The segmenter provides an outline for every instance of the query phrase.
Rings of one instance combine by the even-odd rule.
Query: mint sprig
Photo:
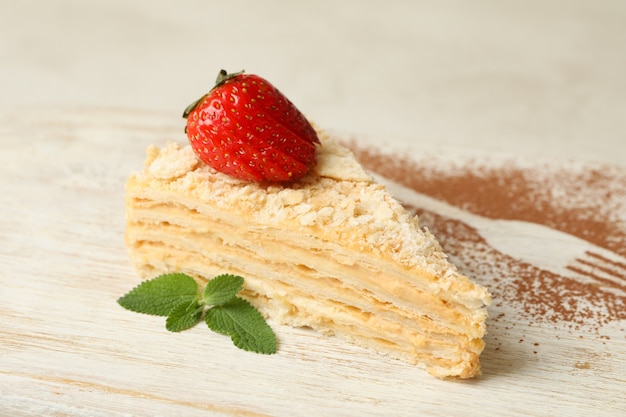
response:
[[[191,276],[181,273],[168,273],[143,282],[126,294],[118,299],[118,304],[131,311],[153,315],[166,316],[166,330],[177,332],[193,327],[204,318],[207,325],[213,331],[230,336],[235,346],[241,349],[258,353],[273,354],[277,349],[276,336],[258,310],[247,301],[237,296],[243,287],[244,279],[239,276],[228,274],[218,275],[208,282],[202,292],[198,292],[198,284]]]

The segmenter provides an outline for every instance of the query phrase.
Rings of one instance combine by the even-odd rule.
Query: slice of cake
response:
[[[145,169],[128,179],[126,207],[127,221],[126,240],[132,260],[143,277],[150,278],[164,272],[184,272],[203,281],[225,272],[245,277],[243,296],[274,321],[294,326],[306,326],[419,366],[438,377],[470,378],[480,373],[479,356],[484,347],[485,323],[490,296],[486,290],[458,272],[448,260],[435,238],[380,185],[367,174],[349,151],[324,134],[320,134],[321,145],[316,149],[317,165],[300,180],[285,185],[242,181],[218,172],[198,161],[190,146],[170,144],[161,149],[148,147]]]

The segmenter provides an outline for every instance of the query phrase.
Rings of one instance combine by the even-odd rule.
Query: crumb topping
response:
[[[177,178],[195,169],[199,162],[190,146],[182,147],[173,144],[169,144],[161,150],[154,145],[150,145],[146,152],[146,168],[150,175],[156,178],[163,179],[172,179]]]

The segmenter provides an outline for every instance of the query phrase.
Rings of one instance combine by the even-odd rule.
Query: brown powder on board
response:
[[[541,224],[568,233],[626,257],[626,168],[608,165],[569,165],[560,166],[538,163],[530,167],[516,166],[515,161],[502,161],[498,164],[486,164],[480,161],[470,160],[459,166],[452,167],[430,158],[422,160],[400,159],[379,153],[374,150],[356,148],[355,152],[363,164],[369,169],[419,192],[439,199],[485,217],[492,218],[521,220]]]
[[[360,148],[354,143],[349,143],[351,148],[364,166],[373,171],[416,191],[444,201],[468,211],[488,218],[526,221],[544,225],[583,239],[626,257],[626,169],[614,166],[534,163],[519,164],[514,161],[485,161],[469,160],[452,165],[447,161],[430,158],[416,159],[403,159],[368,148]],[[460,271],[488,286],[497,304],[508,303],[527,319],[534,322],[559,323],[575,328],[590,326],[596,329],[612,321],[626,320],[626,296],[608,291],[597,283],[585,283],[544,270],[501,253],[489,246],[476,230],[460,221],[449,219],[419,208],[407,207],[419,215],[421,225],[429,228],[437,237]],[[626,275],[617,276],[625,282],[622,288],[626,292]]]

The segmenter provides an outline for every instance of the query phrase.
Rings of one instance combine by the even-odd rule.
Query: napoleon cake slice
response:
[[[242,181],[218,172],[199,161],[190,147],[171,143],[160,149],[154,146],[148,147],[145,168],[128,179],[126,190],[126,243],[133,263],[145,279],[167,272],[184,272],[203,282],[223,273],[237,274],[246,278],[242,295],[265,315],[282,324],[308,327],[418,366],[438,377],[472,378],[480,373],[479,356],[484,347],[485,324],[490,297],[486,290],[458,272],[450,262],[435,238],[428,230],[420,228],[417,217],[410,214],[384,187],[373,180],[355,159],[350,151],[325,134],[320,134],[321,145],[317,149],[317,165],[300,180],[287,184]]]

